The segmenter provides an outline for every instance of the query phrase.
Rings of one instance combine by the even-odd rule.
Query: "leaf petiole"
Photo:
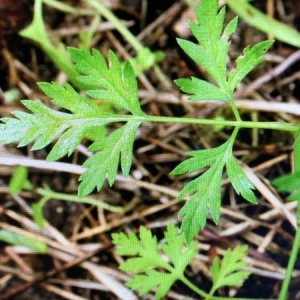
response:
[[[129,203],[126,206],[122,207],[114,206],[107,203],[103,201],[90,197],[79,198],[77,195],[73,195],[62,193],[58,193],[53,191],[48,188],[38,188],[34,191],[43,197],[42,204],[43,206],[48,200],[53,199],[57,199],[61,200],[88,204],[101,207],[102,208],[109,211],[117,213],[125,213],[131,210],[138,204],[138,200],[135,198]]]

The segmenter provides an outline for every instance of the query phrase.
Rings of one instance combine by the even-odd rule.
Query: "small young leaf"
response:
[[[210,292],[210,295],[213,295],[215,291],[219,288],[223,286],[240,286],[244,283],[242,282],[249,277],[251,273],[250,271],[241,271],[241,269],[246,266],[246,262],[241,260],[247,255],[247,245],[242,246],[237,246],[234,250],[228,249],[225,254],[222,261],[221,266],[218,258],[215,259],[211,268],[211,272],[213,281],[213,285]]]
[[[172,265],[165,261],[159,252],[159,246],[156,237],[153,237],[151,231],[146,229],[143,227],[140,228],[140,242],[135,234],[131,233],[126,237],[123,233],[117,234],[113,234],[113,243],[119,247],[116,251],[118,255],[133,255],[137,257],[127,259],[125,263],[120,266],[120,269],[125,271],[137,273],[126,285],[135,290],[139,290],[139,294],[142,296],[152,290],[153,288],[158,287],[156,293],[156,299],[158,300],[164,297],[176,280],[180,280],[186,267],[191,261],[197,253],[197,243],[192,243],[185,248],[184,245],[184,235],[178,235],[178,228],[171,224],[170,224],[165,232],[166,242],[160,243],[161,247],[164,252],[170,259]],[[164,269],[163,273],[153,268],[160,269]]]
[[[23,246],[38,252],[44,255],[47,251],[47,245],[44,243],[34,239],[6,229],[2,229],[1,231],[0,229],[0,240],[6,242],[10,244],[19,246]]]
[[[10,180],[9,185],[9,190],[12,195],[16,195],[17,194],[23,189],[30,188],[31,186],[30,182],[28,180],[28,172],[26,167],[22,166],[16,166],[13,174]]]
[[[158,300],[164,297],[170,289],[172,285],[173,285],[177,278],[169,274],[157,272],[157,271],[152,269],[148,269],[145,271],[146,275],[135,275],[133,279],[129,281],[126,285],[133,290],[139,290],[139,294],[140,296],[144,295],[153,289],[157,286],[158,286],[158,288],[156,292],[156,299]]]
[[[252,190],[252,189],[256,189],[246,176],[242,169],[238,164],[233,156],[232,155],[226,163],[226,167],[228,175],[229,178],[237,194],[239,195],[241,194],[243,198],[254,204],[257,204],[257,200],[255,195]]]
[[[162,249],[166,255],[170,258],[171,262],[173,262],[178,277],[180,277],[184,272],[186,268],[191,261],[195,256],[197,252],[197,243],[191,243],[185,250],[184,247],[185,243],[185,239],[184,234],[178,235],[178,228],[172,223],[167,227],[167,231],[165,233],[166,242],[162,243],[161,244]]]
[[[281,176],[273,180],[272,183],[280,192],[294,192],[289,196],[287,198],[288,201],[300,200],[300,171],[298,171],[298,172]]]
[[[275,42],[270,40],[271,41],[263,41],[251,48],[249,46],[244,49],[244,53],[237,60],[237,65],[236,69],[232,70],[229,75],[228,82],[230,86],[231,91],[235,91],[234,90],[239,82],[240,83],[248,73],[252,70],[258,65],[265,60],[262,56],[272,45]]]
[[[138,51],[137,56],[134,58],[129,59],[129,61],[135,72],[136,76],[137,76],[141,75],[144,71],[149,69],[157,63],[165,59],[166,54],[162,51],[152,52],[149,48],[143,47],[142,49]]]

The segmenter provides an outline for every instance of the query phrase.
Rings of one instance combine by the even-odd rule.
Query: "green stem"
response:
[[[70,13],[80,15],[93,15],[94,13],[92,10],[76,8],[71,6],[67,4],[65,4],[56,0],[43,0],[44,3],[58,10],[62,11],[66,13]]]
[[[211,296],[206,293],[193,284],[186,278],[183,275],[180,279],[183,283],[196,293],[202,297],[206,300],[227,300],[231,299],[231,298],[227,297]],[[232,299],[233,300],[265,300],[267,299],[261,298],[233,298]],[[276,299],[271,299],[271,298],[267,300],[278,300]]]
[[[144,47],[142,43],[124,26],[116,16],[99,1],[95,0],[84,0],[92,6],[102,15],[115,26],[115,27],[119,32],[136,51],[139,52],[144,49]],[[172,85],[170,81],[164,74],[159,67],[155,64],[153,67],[156,75],[167,88],[171,88]]]
[[[138,201],[137,199],[132,200],[129,204],[123,207],[113,206],[106,203],[100,200],[89,197],[80,198],[76,195],[71,195],[62,193],[58,193],[50,190],[51,189],[39,188],[38,188],[34,191],[44,197],[42,198],[44,199],[48,199],[45,201],[47,201],[51,199],[57,199],[67,201],[71,201],[79,203],[83,203],[102,207],[102,208],[112,212],[120,213],[124,213],[129,211],[131,210],[137,205]]]
[[[230,103],[232,109],[237,121],[241,121],[241,119],[240,114],[238,110],[234,99],[233,96],[231,96]]]
[[[185,276],[182,276],[180,279],[183,283],[196,293],[201,296],[205,299],[208,299],[209,295],[190,282]]]
[[[231,142],[231,146],[232,148],[237,135],[240,128],[238,125],[237,128],[236,126],[230,138]]]
[[[226,2],[234,12],[244,19],[247,23],[256,28],[264,32],[273,36],[278,40],[280,40],[286,43],[294,46],[298,48],[300,47],[300,35],[298,31],[292,28],[285,24],[274,19],[255,8],[246,0],[227,0]]]
[[[23,37],[31,40],[37,43],[50,58],[59,69],[65,73],[66,73],[69,79],[78,89],[82,90],[86,90],[90,88],[90,86],[86,84],[82,83],[78,80],[79,73],[75,70],[73,66],[67,49],[64,44],[57,40],[55,45],[51,42],[50,38],[46,30],[43,18],[42,11],[42,0],[35,0],[34,5],[34,15],[33,20],[29,26],[19,32],[19,35]],[[52,3],[57,1],[47,1],[46,0],[47,4]]]
[[[226,126],[244,128],[254,128],[275,130],[296,132],[300,130],[300,125],[281,122],[263,122],[241,121],[220,120],[200,119],[195,118],[173,117],[158,116],[138,115],[112,115],[101,117],[80,118],[80,122],[85,125],[89,123],[95,127],[104,125],[109,123],[120,122],[130,122],[130,121],[143,123],[144,122],[172,123],[191,124],[197,125]],[[67,120],[72,124],[79,121],[73,119]]]
[[[124,26],[116,16],[99,1],[95,0],[84,0],[92,6],[102,15],[109,21],[114,24],[115,27],[122,35],[131,45],[134,49],[138,52],[143,49],[143,46],[135,36]]]
[[[127,122],[132,121],[144,123],[145,122],[172,123],[191,124],[197,125],[226,126],[244,128],[254,128],[274,130],[287,131],[296,132],[300,130],[300,124],[293,124],[282,122],[263,122],[241,121],[219,120],[202,119],[192,118],[176,117],[154,116],[145,115],[141,116],[135,115],[112,115],[105,117],[105,123],[102,118],[93,117],[91,118],[83,118],[79,120],[84,123],[91,122],[95,126],[101,126],[105,124],[117,122]],[[76,120],[70,120],[70,123],[76,122]]]
[[[300,244],[300,232],[299,221],[297,225],[298,226],[294,240],[293,245],[286,272],[286,275],[282,285],[278,300],[286,300],[287,298],[288,289],[290,282],[292,274],[297,257],[298,252]],[[297,212],[297,216],[298,222],[300,217],[299,214],[299,208]],[[299,202],[298,205],[299,207]]]
[[[281,122],[262,122],[240,121],[216,120],[200,119],[192,118],[172,117],[150,116],[142,116],[140,117],[136,117],[136,120],[142,122],[149,122],[172,123],[182,123],[186,124],[207,125],[216,125],[236,127],[245,128],[254,128],[267,129],[297,132],[300,128],[300,126],[296,124],[285,123]],[[131,116],[126,116],[128,121],[133,118]]]
[[[234,298],[224,297],[214,296],[212,297],[204,299],[207,300],[231,300],[229,299],[234,300],[279,300],[277,299],[271,298],[265,299],[267,298]]]

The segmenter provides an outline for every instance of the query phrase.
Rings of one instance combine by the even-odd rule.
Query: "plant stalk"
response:
[[[115,27],[137,52],[141,51],[143,48],[143,46],[135,36],[126,28],[114,14],[101,3],[101,1],[93,0],[86,0],[84,1],[88,3],[92,6],[102,15],[109,21],[114,24]]]
[[[43,199],[48,199],[43,201],[47,201],[51,199],[56,199],[75,202],[88,204],[96,206],[99,206],[106,210],[113,212],[119,213],[123,213],[127,212],[131,210],[137,205],[138,201],[137,199],[134,199],[128,204],[124,207],[113,206],[106,203],[100,200],[89,197],[80,198],[76,195],[71,195],[62,193],[58,193],[50,190],[51,189],[39,188],[38,188],[34,191],[44,197]]]
[[[101,3],[101,1],[93,0],[85,0],[85,3],[86,2],[92,6],[102,15],[115,26],[115,27],[119,32],[136,51],[139,52],[144,49],[143,45],[120,21],[112,12]],[[168,78],[165,76],[161,70],[158,65],[154,64],[154,70],[156,75],[167,88],[171,88],[172,85]]]
[[[233,96],[232,96],[230,100],[230,105],[232,109],[237,121],[242,121],[241,118],[240,114],[238,110],[234,99]]]
[[[206,293],[197,287],[186,278],[183,275],[180,279],[183,283],[196,293],[202,297],[206,300],[229,300],[229,298],[227,297],[211,296]],[[260,298],[235,298],[232,300],[266,300],[268,299]],[[276,299],[271,299],[271,298],[267,300],[278,300]]]
[[[298,208],[297,212],[297,220],[298,220],[297,224],[297,228],[295,236],[291,253],[289,260],[288,265],[286,272],[286,276],[283,282],[281,290],[279,296],[278,300],[286,300],[289,286],[292,275],[292,274],[297,257],[300,244],[300,226],[299,222],[300,216],[299,212],[300,210]],[[299,201],[298,203],[298,207],[299,207]]]
[[[176,123],[194,124],[199,125],[216,125],[236,127],[245,128],[253,128],[268,129],[286,131],[296,132],[300,129],[300,125],[281,122],[262,122],[240,121],[217,120],[201,119],[192,118],[172,117],[148,116],[142,116],[140,117],[136,117],[139,122],[145,122]],[[133,117],[132,116],[128,116],[128,120]]]
[[[131,121],[144,123],[145,122],[171,123],[192,124],[197,125],[226,126],[244,128],[255,128],[264,129],[285,131],[296,132],[300,130],[300,124],[293,124],[282,122],[263,122],[241,121],[220,120],[200,119],[195,118],[173,117],[158,116],[138,115],[122,115],[112,114],[104,117],[91,117],[81,118],[80,121],[84,123],[87,122],[91,122],[95,126],[102,126],[109,123],[122,122],[129,122]],[[74,119],[70,119],[70,123],[75,123]]]

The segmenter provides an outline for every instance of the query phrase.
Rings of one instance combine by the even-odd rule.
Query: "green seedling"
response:
[[[134,198],[132,201],[125,206],[122,207],[114,206],[95,198],[89,197],[80,198],[78,195],[73,195],[62,193],[58,193],[53,191],[47,186],[40,188],[34,188],[28,179],[28,173],[27,169],[23,166],[17,166],[11,178],[9,185],[9,190],[12,195],[15,195],[19,193],[23,190],[28,190],[32,191],[36,193],[42,197],[38,202],[32,205],[32,211],[33,217],[36,223],[42,228],[44,228],[45,221],[43,213],[43,208],[48,201],[52,199],[58,199],[62,201],[67,201],[74,202],[96,206],[101,207],[102,209],[116,213],[123,214],[131,210],[138,204],[139,200]]]
[[[113,234],[113,242],[117,247],[116,253],[123,256],[135,256],[132,258],[128,258],[120,267],[121,270],[135,273],[134,278],[127,282],[127,286],[134,290],[140,290],[140,295],[144,295],[156,287],[158,287],[156,291],[156,299],[162,299],[167,293],[173,284],[179,279],[195,292],[206,299],[214,299],[213,294],[219,288],[225,286],[241,286],[244,280],[247,279],[251,272],[240,270],[247,264],[241,260],[247,255],[247,246],[237,246],[233,251],[230,249],[226,251],[221,266],[218,258],[215,259],[211,268],[213,285],[209,294],[206,293],[198,288],[188,280],[184,274],[186,268],[197,253],[197,243],[195,242],[186,245],[184,235],[178,233],[178,228],[171,223],[167,228],[165,235],[165,241],[158,243],[156,237],[152,235],[151,231],[142,226],[140,229],[140,241],[134,233],[130,233],[127,237],[124,233]],[[162,249],[163,254],[169,258],[167,259],[161,255],[160,249]]]
[[[17,166],[15,169],[13,174],[10,180],[9,186],[9,190],[12,195],[14,195],[18,194],[21,190],[26,189],[30,189],[33,187],[28,179],[28,172],[26,167],[22,166]]]
[[[69,13],[74,14],[89,15],[94,14],[95,16],[90,30],[87,34],[81,33],[80,36],[80,48],[88,50],[90,49],[90,43],[100,20],[99,14],[105,16],[116,28],[133,47],[137,52],[137,57],[131,59],[136,75],[140,75],[146,70],[154,66],[157,62],[161,61],[165,58],[165,54],[161,51],[154,53],[151,52],[149,48],[144,47],[137,39],[120,21],[113,13],[98,1],[90,1],[90,3],[98,12],[98,14],[90,10],[80,9],[76,9],[66,4],[53,0],[35,0],[34,5],[34,17],[32,23],[26,28],[19,33],[23,37],[31,40],[37,43],[50,58],[58,68],[68,76],[68,80],[77,88],[81,90],[85,90],[89,88],[88,83],[83,83],[78,79],[79,73],[73,68],[69,53],[66,46],[55,36],[51,36],[47,33],[42,13],[42,6],[43,2],[59,10]],[[163,77],[162,73],[160,71],[158,76]]]
[[[50,58],[59,69],[67,75],[69,80],[79,89],[85,89],[89,87],[81,82],[76,78],[80,75],[73,67],[70,58],[69,53],[66,47],[62,42],[57,39],[54,41],[52,41],[46,30],[42,14],[42,0],[35,0],[34,5],[34,17],[32,23],[26,28],[19,33],[23,37],[31,40],[37,43]]]
[[[226,172],[235,191],[249,202],[255,204],[256,198],[253,185],[245,174],[242,167],[233,155],[234,142],[241,128],[267,129],[296,132],[295,157],[295,174],[299,173],[300,154],[299,137],[300,125],[283,122],[271,122],[243,121],[236,106],[233,94],[237,86],[251,70],[264,61],[263,55],[272,45],[274,41],[264,41],[252,47],[246,47],[241,56],[237,59],[235,68],[228,71],[226,61],[230,45],[230,35],[235,32],[238,20],[234,18],[224,28],[225,6],[218,12],[218,0],[203,0],[196,8],[197,24],[189,22],[190,27],[198,43],[179,39],[178,44],[194,61],[206,69],[214,82],[208,82],[194,77],[175,80],[177,84],[183,92],[188,93],[191,101],[212,100],[222,100],[230,106],[234,116],[234,120],[222,119],[206,119],[154,116],[145,114],[140,106],[136,76],[130,63],[121,64],[116,55],[110,50],[107,62],[97,50],[69,49],[73,71],[82,74],[77,79],[84,87],[85,96],[81,96],[69,83],[63,87],[55,83],[40,83],[39,86],[54,104],[64,109],[64,112],[51,109],[39,102],[24,100],[23,104],[30,112],[13,112],[14,118],[3,118],[0,127],[0,142],[9,143],[17,143],[21,147],[31,144],[31,150],[41,149],[54,142],[54,146],[47,157],[47,161],[55,161],[66,155],[71,155],[84,138],[93,130],[114,123],[122,123],[112,133],[100,138],[95,134],[89,150],[95,152],[82,166],[87,170],[80,176],[79,197],[83,199],[96,190],[101,190],[107,178],[109,185],[114,185],[119,165],[125,178],[129,175],[133,157],[133,145],[137,129],[145,122],[181,123],[197,125],[225,126],[233,129],[230,137],[223,144],[211,149],[188,152],[189,158],[181,163],[171,173],[177,175],[194,172],[206,168],[200,175],[184,186],[178,198],[188,200],[178,214],[183,217],[181,228],[182,233],[178,235],[178,229],[170,225],[165,235],[167,241],[160,244],[163,251],[170,259],[172,266],[162,257],[157,249],[157,241],[147,229],[140,228],[141,243],[135,235],[114,235],[114,242],[121,247],[118,253],[122,255],[139,256],[130,259],[121,267],[125,270],[139,272],[129,284],[132,289],[137,289],[143,294],[158,286],[156,297],[160,299],[166,294],[176,280],[180,280],[198,294],[206,299],[229,299],[215,296],[216,289],[229,284],[233,279],[236,286],[249,276],[249,272],[241,269],[246,265],[241,259],[246,255],[246,247],[241,246],[226,252],[222,263],[214,262],[211,270],[213,285],[209,294],[191,285],[184,275],[184,270],[196,253],[196,246],[192,240],[205,225],[208,215],[217,223],[220,217],[221,195],[221,180]],[[300,212],[298,208],[298,225],[285,280],[278,299],[285,300],[300,242]],[[117,108],[116,112],[102,110],[91,100],[102,100]]]

